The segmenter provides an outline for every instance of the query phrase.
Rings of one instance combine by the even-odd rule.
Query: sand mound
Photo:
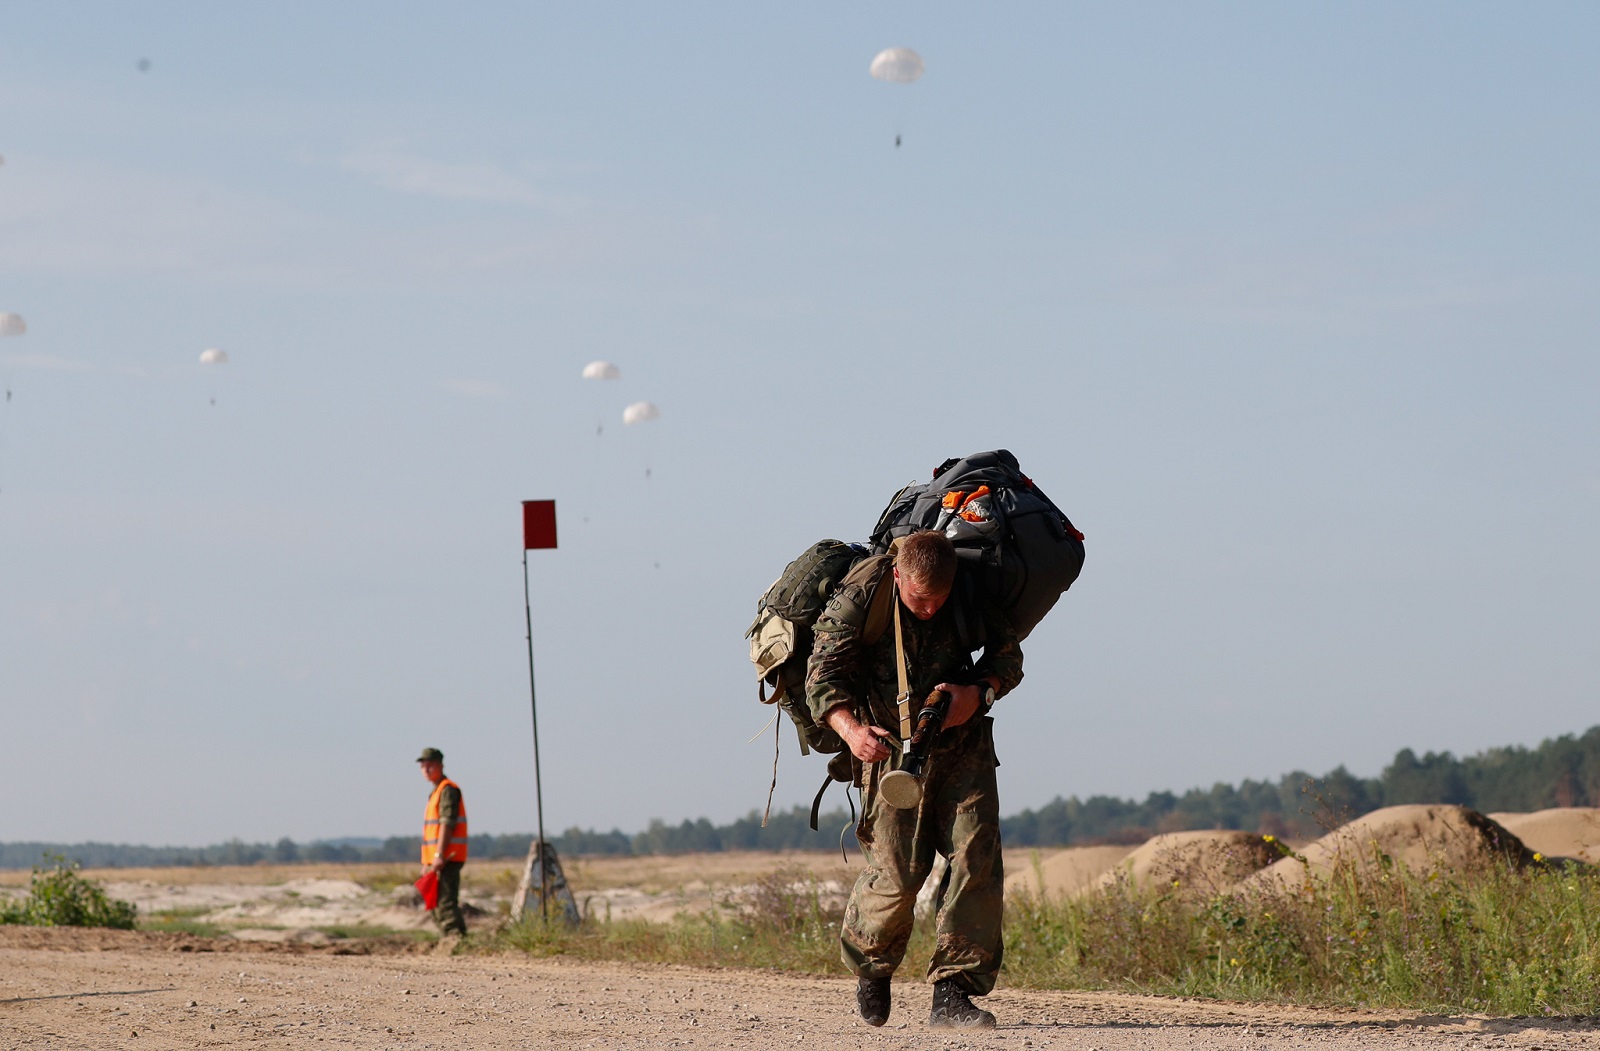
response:
[[[1530,849],[1552,858],[1572,858],[1592,864],[1600,864],[1600,808],[1583,807],[1549,809],[1531,813],[1493,813],[1487,816],[1515,835]]]
[[[1127,846],[1091,846],[1037,852],[1038,861],[1008,875],[1005,881],[1005,893],[1008,898],[1020,894],[1038,895],[1040,890],[1039,874],[1043,876],[1043,890],[1046,897],[1056,897],[1074,894],[1084,889],[1126,857],[1134,849]]]
[[[1157,836],[1136,849],[1112,870],[1099,877],[1094,885],[1101,888],[1112,886],[1119,878],[1130,878],[1136,886],[1165,886],[1176,882],[1186,891],[1204,894],[1220,892],[1271,864],[1282,855],[1259,834],[1238,831],[1208,830],[1170,833]]]
[[[1405,805],[1385,808],[1369,813],[1305,847],[1300,853],[1305,863],[1294,857],[1283,858],[1245,882],[1246,889],[1298,888],[1304,885],[1308,874],[1327,874],[1341,858],[1362,866],[1376,865],[1375,852],[1382,852],[1416,872],[1466,869],[1497,859],[1521,865],[1532,861],[1532,854],[1515,835],[1480,813],[1464,807],[1443,805]]]

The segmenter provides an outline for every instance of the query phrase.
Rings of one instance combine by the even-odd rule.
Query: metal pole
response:
[[[527,640],[530,681],[530,701],[532,716],[537,819],[538,823],[537,858],[541,876],[541,920],[547,923],[548,874],[545,862],[545,838],[542,808],[542,790],[540,772],[536,694],[534,670],[534,654],[532,641],[531,604],[529,589],[527,552],[525,547],[522,557],[524,574],[525,610],[527,625]]]

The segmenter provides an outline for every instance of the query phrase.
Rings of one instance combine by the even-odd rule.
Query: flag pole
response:
[[[548,923],[547,899],[548,895],[548,874],[545,862],[545,835],[542,808],[542,789],[540,768],[536,694],[532,637],[531,610],[527,550],[525,545],[522,556],[524,583],[528,658],[530,677],[530,694],[535,772],[536,805],[538,828],[537,856],[541,877],[541,920]]]
[[[548,923],[548,897],[551,885],[548,861],[554,854],[548,849],[544,828],[535,682],[530,590],[527,551],[531,549],[553,549],[558,547],[555,500],[524,500],[523,505],[523,568],[530,693],[534,753],[537,824],[536,855],[530,850],[530,857],[536,857],[540,873],[540,889],[541,919]],[[523,901],[529,889],[530,869],[525,875],[517,896]],[[520,904],[516,910],[520,916]]]

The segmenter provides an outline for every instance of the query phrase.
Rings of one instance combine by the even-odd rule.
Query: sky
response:
[[[1580,731],[1599,721],[1600,336],[1600,9],[1592,5],[1167,3],[698,5],[7,3],[0,15],[0,306],[29,328],[0,347],[0,703],[10,774],[38,790],[0,822],[0,839],[187,844],[415,833],[427,790],[413,759],[434,745],[463,787],[475,833],[532,830],[534,790],[519,501],[555,499],[561,546],[528,554],[546,828],[642,829],[652,818],[730,820],[764,803],[773,752],[742,635],[768,582],[818,538],[863,539],[893,491],[950,457],[1004,446],[1087,534],[1084,575],[1025,644],[1027,681],[995,711],[1003,813],[1073,795],[1135,795],[1336,767],[1373,776],[1403,747],[1464,753]],[[784,732],[777,805],[808,801],[823,773]],[[909,87],[872,80],[868,63],[887,46],[917,48],[928,72]],[[661,419],[626,428],[622,407],[647,398]],[[617,362],[620,381],[581,380],[593,359]]]

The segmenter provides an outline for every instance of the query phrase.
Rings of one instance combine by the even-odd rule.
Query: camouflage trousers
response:
[[[927,974],[932,982],[957,977],[971,996],[991,993],[1002,959],[1003,870],[991,719],[986,717],[941,734],[927,763],[922,804],[917,809],[900,810],[885,803],[875,789],[876,777],[889,768],[884,764],[868,768],[863,785],[864,813],[856,832],[868,864],[853,888],[841,931],[842,958],[846,966],[859,977],[890,977],[903,959],[912,930],[915,901],[938,853],[950,860],[936,899],[936,943]]]
[[[439,873],[437,906],[433,911],[433,917],[443,934],[466,934],[466,926],[459,904],[459,891],[463,862],[446,861]]]

